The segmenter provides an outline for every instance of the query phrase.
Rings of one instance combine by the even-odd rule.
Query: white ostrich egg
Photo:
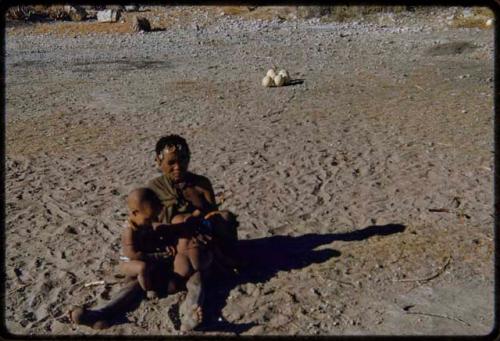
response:
[[[274,85],[274,83],[273,78],[269,76],[265,76],[262,80],[262,85],[265,87],[270,87]]]
[[[284,85],[285,81],[284,77],[282,75],[278,75],[274,77],[274,82],[276,86],[280,86]]]

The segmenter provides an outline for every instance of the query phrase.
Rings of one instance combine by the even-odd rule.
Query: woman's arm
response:
[[[126,228],[126,229],[122,235],[122,240],[123,254],[131,260],[152,261],[157,261],[167,259],[171,257],[175,256],[175,248],[168,248],[167,251],[159,252],[154,252],[148,253],[137,250],[136,242],[135,244],[134,239],[134,231],[130,226]]]
[[[169,240],[186,237],[191,235],[193,233],[197,218],[192,216],[188,216],[183,222],[171,224],[153,223],[153,229],[168,241]]]

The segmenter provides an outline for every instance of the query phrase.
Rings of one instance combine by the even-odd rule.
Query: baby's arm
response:
[[[122,248],[124,256],[128,257],[131,260],[143,260],[143,253],[137,249],[137,247],[134,242],[134,232],[132,228],[129,224],[125,229],[122,234]]]
[[[175,249],[167,249],[163,252],[155,252],[149,253],[143,252],[137,249],[136,243],[134,241],[134,232],[130,224],[124,231],[122,235],[122,242],[123,254],[131,260],[152,261],[157,261],[167,259],[175,255]]]

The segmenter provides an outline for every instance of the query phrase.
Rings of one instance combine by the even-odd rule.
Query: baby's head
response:
[[[154,191],[148,188],[138,188],[131,191],[127,198],[127,202],[129,218],[132,223],[138,227],[147,227],[152,225],[152,223],[157,221],[162,208],[162,204]]]

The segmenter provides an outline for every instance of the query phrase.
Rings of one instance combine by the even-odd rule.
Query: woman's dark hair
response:
[[[184,154],[189,162],[190,156],[190,151],[187,143],[185,139],[180,136],[175,134],[165,136],[161,137],[156,144],[155,151],[157,156],[162,156],[162,153],[165,147],[175,147],[178,152]]]

